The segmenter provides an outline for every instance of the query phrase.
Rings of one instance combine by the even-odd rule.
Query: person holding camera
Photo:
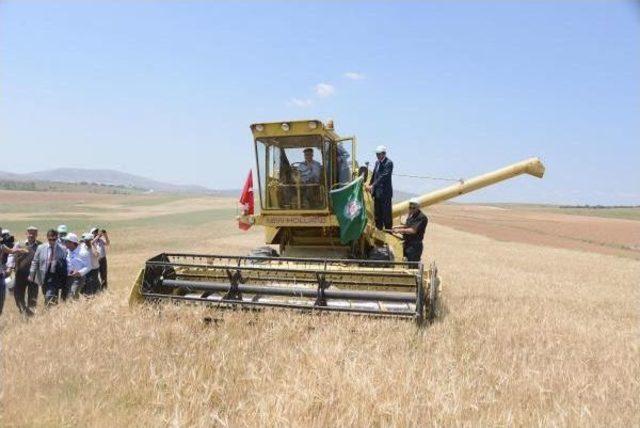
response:
[[[20,313],[26,316],[30,316],[34,315],[34,310],[37,304],[38,286],[35,282],[29,280],[30,267],[38,247],[42,243],[37,240],[38,230],[36,226],[28,226],[26,233],[26,240],[22,243],[16,244],[16,249],[25,249],[29,252],[12,255],[15,272],[14,285],[14,296],[17,307]],[[29,295],[25,303],[25,294]]]
[[[96,294],[100,290],[99,269],[100,266],[99,259],[100,254],[96,243],[94,243],[94,236],[90,233],[84,233],[82,236],[81,251],[89,255],[90,261],[90,269],[85,278],[85,284],[83,294],[87,296]]]
[[[107,231],[104,229],[101,230],[97,227],[93,227],[90,232],[94,237],[92,244],[96,246],[99,256],[99,265],[100,285],[99,289],[102,291],[107,289],[107,249],[110,245],[110,240]]]
[[[15,240],[8,230],[4,229],[0,235],[0,315],[2,314],[6,293],[6,284],[5,280],[8,272],[6,264],[9,255],[16,254],[26,253],[28,250],[12,248]]]

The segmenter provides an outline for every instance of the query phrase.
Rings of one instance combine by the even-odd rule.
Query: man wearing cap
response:
[[[322,165],[317,161],[313,159],[313,148],[306,148],[303,150],[304,156],[304,162],[298,164],[297,169],[300,174],[300,180],[303,185],[312,185],[319,184],[320,182],[322,170]],[[312,208],[317,207],[320,203],[320,191],[319,186],[303,186],[302,191],[304,208]]]
[[[64,246],[64,242],[63,242],[68,232],[68,229],[66,225],[62,224],[57,227],[58,238],[58,242]]]
[[[90,261],[90,269],[85,278],[85,284],[83,292],[84,295],[92,295],[97,293],[100,289],[99,276],[99,269],[100,265],[99,260],[99,252],[97,246],[94,242],[94,235],[90,232],[82,234],[82,242],[80,246],[80,250],[84,256],[88,254]]]
[[[386,155],[387,150],[385,146],[378,146],[376,149],[377,160],[371,177],[370,184],[365,187],[367,191],[371,193],[374,199],[374,213],[376,228],[381,229],[391,229],[393,221],[392,216],[392,198],[393,194],[392,183],[393,163]]]
[[[16,244],[16,249],[26,249],[28,253],[20,253],[12,255],[15,272],[14,289],[14,298],[19,312],[26,316],[32,316],[37,303],[38,289],[38,285],[33,281],[29,280],[30,268],[37,249],[42,243],[37,240],[38,230],[36,226],[28,226],[26,233],[26,241]],[[27,301],[25,301],[25,294],[29,295]]]
[[[90,270],[91,266],[90,254],[86,251],[82,251],[80,247],[80,241],[75,233],[68,233],[64,239],[64,242],[67,249],[66,262],[67,260],[67,283],[66,287],[67,295],[63,299],[70,297],[77,299],[85,284],[85,277]]]
[[[403,249],[404,255],[407,261],[416,262],[420,261],[423,250],[423,240],[426,227],[428,223],[428,219],[420,209],[418,198],[412,198],[409,202],[409,214],[404,224],[393,228],[394,232],[402,234],[404,239],[403,244]]]
[[[300,172],[301,182],[305,184],[316,184],[320,182],[322,165],[317,161],[313,159],[313,148],[306,148],[303,150],[304,156],[304,162],[300,164],[299,170]]]
[[[67,251],[58,241],[59,236],[57,230],[51,228],[47,233],[47,242],[38,246],[32,261],[29,274],[29,281],[34,282],[43,288],[43,293],[45,297],[45,305],[55,304],[58,300],[60,293],[65,300],[67,295],[66,288],[67,268],[66,255]]]

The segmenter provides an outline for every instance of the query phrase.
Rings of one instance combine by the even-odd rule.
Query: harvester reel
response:
[[[362,260],[344,259],[322,259],[279,257],[265,257],[164,253],[148,260],[139,294],[143,299],[156,302],[162,300],[202,303],[212,307],[257,309],[284,308],[313,312],[338,312],[365,315],[412,319],[421,324],[436,313],[427,305],[435,303],[435,299],[425,299],[427,273],[422,264],[415,262],[369,261],[363,266]],[[434,283],[432,270],[430,280]]]

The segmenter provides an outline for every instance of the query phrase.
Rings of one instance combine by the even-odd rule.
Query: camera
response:
[[[15,243],[15,237],[10,234],[6,233],[0,235],[0,245],[4,245],[9,248],[13,248],[13,247]]]

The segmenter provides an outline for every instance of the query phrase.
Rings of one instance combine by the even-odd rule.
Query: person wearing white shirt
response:
[[[100,266],[99,271],[100,281],[99,279],[100,285],[99,290],[102,291],[107,289],[107,273],[108,269],[107,256],[107,249],[110,245],[110,240],[107,231],[104,229],[100,230],[98,227],[94,227],[91,231],[94,238],[94,243],[97,247],[99,254],[99,260]]]
[[[96,243],[93,242],[94,238],[92,233],[86,233],[82,235],[82,243],[80,244],[80,248],[83,253],[89,253],[90,261],[90,269],[85,278],[85,284],[83,294],[86,295],[92,295],[97,293],[99,289],[99,266],[100,268],[99,258],[100,254]]]
[[[85,284],[85,277],[91,268],[91,257],[89,251],[81,248],[78,237],[75,233],[68,233],[64,240],[65,245],[67,249],[67,298],[70,297],[77,299]]]
[[[302,193],[303,199],[303,208],[319,208],[321,203],[320,190],[320,184],[322,172],[322,164],[312,158],[314,153],[312,148],[307,148],[303,150],[304,156],[304,162],[299,163],[296,168],[298,169],[300,176],[300,180],[303,185]]]
[[[15,249],[10,247],[6,245],[4,236],[11,235],[7,229],[2,231],[7,233],[2,234],[2,239],[0,239],[0,314],[1,316],[5,300],[6,290],[6,285],[5,281],[7,272],[7,268],[5,265],[4,261],[10,255],[18,253],[25,253],[29,250],[19,249]]]
[[[313,159],[313,148],[307,148],[303,150],[304,156],[304,161],[298,167],[300,172],[301,182],[304,184],[319,184],[321,176],[322,166],[319,162]]]

